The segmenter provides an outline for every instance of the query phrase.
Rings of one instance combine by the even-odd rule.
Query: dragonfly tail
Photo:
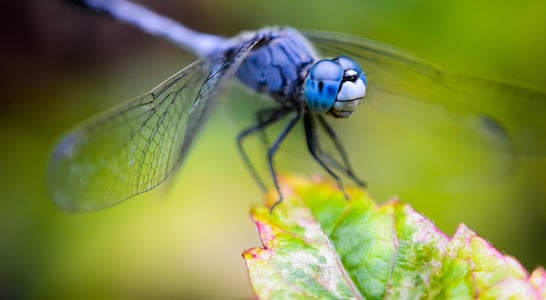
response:
[[[172,19],[158,14],[149,9],[144,6],[123,0],[64,0],[85,8],[106,14],[117,20],[134,26],[147,33],[161,37],[195,54],[200,57],[205,57],[210,55],[227,40],[222,37],[198,32],[186,27]]]

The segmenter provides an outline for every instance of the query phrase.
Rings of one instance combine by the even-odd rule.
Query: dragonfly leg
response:
[[[259,110],[256,114],[256,117],[257,123],[263,123],[265,122],[273,116],[271,115],[278,113],[279,108],[267,108]],[[262,141],[262,143],[268,147],[269,147],[270,143],[270,142],[267,135],[265,130],[260,130],[260,137]]]
[[[311,113],[305,113],[304,118],[304,126],[307,146],[310,153],[318,164],[332,177],[335,179],[339,189],[343,192],[346,198],[349,197],[345,194],[345,190],[342,182],[340,178],[330,167],[331,165],[335,168],[342,168],[339,164],[328,155],[323,152],[318,139],[314,117],[315,115]]]
[[[273,159],[281,144],[284,140],[288,134],[294,127],[300,119],[303,111],[297,110],[292,118],[288,122],[283,129],[277,138],[269,149],[267,158],[270,171],[273,181],[279,197],[277,201],[272,205],[270,209],[270,213],[272,213],[274,208],[278,205],[283,201],[283,196],[279,185],[278,180],[275,169],[273,163]]]
[[[239,152],[242,158],[245,165],[250,172],[253,177],[264,193],[267,191],[266,187],[264,183],[256,171],[245,150],[244,149],[243,144],[244,140],[252,134],[258,132],[262,132],[269,126],[273,124],[278,121],[282,120],[286,115],[288,111],[282,108],[269,108],[258,111],[257,116],[258,122],[250,127],[240,132],[237,136],[237,143]]]
[[[327,134],[327,135],[333,142],[344,163],[345,167],[339,169],[342,171],[350,178],[359,186],[363,188],[366,188],[366,183],[355,175],[348,157],[347,153],[340,140],[337,136],[334,130],[331,128],[322,115],[318,115],[319,124],[320,124]],[[338,165],[340,168],[339,164]]]

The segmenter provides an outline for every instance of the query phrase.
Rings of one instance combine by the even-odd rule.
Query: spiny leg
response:
[[[329,175],[335,179],[337,184],[339,188],[344,194],[347,199],[349,197],[345,194],[345,190],[342,182],[340,178],[328,165],[324,160],[325,156],[329,160],[334,162],[336,161],[331,160],[329,156],[323,154],[322,150],[319,143],[315,125],[314,116],[312,113],[305,113],[303,118],[307,145],[309,151],[315,160]]]
[[[274,208],[278,205],[283,201],[283,196],[280,189],[275,169],[273,165],[273,158],[279,148],[281,144],[288,134],[294,127],[301,117],[302,111],[296,111],[294,116],[290,119],[281,132],[271,147],[268,152],[268,163],[270,171],[274,184],[279,196],[278,200],[272,205],[270,209],[270,213],[272,213]]]
[[[331,128],[322,115],[318,115],[319,123],[333,142],[344,163],[345,167],[340,169],[358,185],[363,188],[365,188],[366,184],[364,181],[357,177],[353,170],[346,151],[337,135],[333,129]]]
[[[262,131],[271,125],[278,121],[282,120],[286,115],[288,111],[283,108],[269,108],[261,110],[257,113],[265,117],[265,110],[268,113],[267,118],[262,118],[258,117],[259,122],[244,130],[240,132],[237,136],[237,143],[239,152],[242,158],[245,165],[257,183],[264,193],[267,191],[266,187],[264,183],[261,179],[249,158],[246,152],[243,147],[243,143],[246,138],[252,134],[258,131]]]

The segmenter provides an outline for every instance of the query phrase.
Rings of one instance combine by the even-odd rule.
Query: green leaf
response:
[[[460,225],[454,236],[450,238],[438,230],[432,222],[413,210],[410,206],[394,200],[378,207],[365,192],[360,190],[347,190],[351,200],[346,199],[336,186],[325,182],[312,182],[291,178],[282,183],[282,189],[286,199],[270,215],[269,208],[278,195],[272,192],[267,198],[267,206],[252,209],[252,218],[256,224],[263,247],[250,249],[243,254],[253,289],[259,299],[306,299],[310,298],[327,299],[415,299],[419,298],[480,299],[546,299],[546,273],[543,268],[538,268],[530,275],[514,258],[502,254],[464,225]]]

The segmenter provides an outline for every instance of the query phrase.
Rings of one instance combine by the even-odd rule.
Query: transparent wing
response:
[[[215,101],[218,91],[233,74],[258,38],[255,38],[244,42],[229,55],[221,59],[211,67],[204,61],[198,61],[182,70],[148,93],[87,121],[66,135],[57,145],[53,151],[48,170],[48,185],[54,200],[59,206],[67,210],[76,211],[93,210],[113,205],[137,194],[150,190],[165,180],[168,176],[183,160]]]
[[[348,35],[319,32],[304,32],[315,48],[324,56],[348,55],[359,61],[367,74],[368,82],[368,92],[360,110],[372,109],[376,112],[381,111],[387,116],[400,119],[408,125],[426,127],[430,131],[435,131],[446,138],[465,139],[474,146],[492,148],[521,156],[546,156],[546,93],[512,85],[463,76],[448,74],[425,62],[394,48],[372,41]]]
[[[347,147],[356,170],[373,188],[382,185],[396,184],[411,190],[423,185],[456,191],[468,189],[479,189],[488,184],[495,184],[513,174],[523,166],[521,158],[546,159],[546,95],[542,92],[496,82],[449,74],[434,66],[394,48],[372,41],[348,35],[319,32],[303,32],[322,56],[349,55],[359,62],[367,74],[368,82],[367,94],[361,106],[347,122],[331,122]]]

